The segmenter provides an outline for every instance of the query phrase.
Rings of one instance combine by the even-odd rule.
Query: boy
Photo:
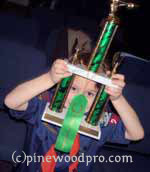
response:
[[[34,97],[47,90],[53,86],[61,80],[61,79],[72,75],[68,70],[67,66],[64,60],[57,59],[54,63],[51,69],[46,73],[36,78],[19,85],[7,95],[5,99],[5,103],[10,109],[11,115],[17,118],[21,118],[28,122],[30,127],[31,125],[33,130],[30,130],[31,136],[27,138],[27,142],[26,147],[28,147],[27,153],[31,156],[38,155],[45,155],[48,151],[53,143],[55,144],[57,136],[59,132],[59,128],[55,126],[49,124],[47,128],[42,122],[41,119],[46,103],[45,101],[41,101]],[[78,153],[79,155],[84,154],[85,157],[90,155],[91,157],[95,155],[98,149],[107,141],[108,141],[126,144],[129,143],[129,140],[138,140],[144,138],[144,131],[138,118],[136,113],[123,96],[122,91],[125,85],[124,76],[120,74],[114,74],[112,77],[112,82],[118,86],[117,88],[106,87],[106,92],[110,95],[110,99],[114,107],[118,113],[121,119],[120,121],[118,117],[114,124],[111,119],[109,122],[109,125],[101,128],[101,137],[99,141],[80,135],[80,149]],[[86,112],[88,112],[93,102],[98,90],[97,84],[95,82],[79,76],[76,76],[66,101],[65,107],[68,107],[72,99],[76,95],[81,94],[85,95],[88,101]],[[87,165],[85,162],[80,162],[78,167],[70,171],[68,166],[72,163],[62,162],[57,162],[56,165],[55,172],[59,171],[63,172],[84,171],[91,171],[92,167],[92,163]],[[31,162],[27,168],[24,163],[19,171],[24,171],[28,172],[32,171],[41,171],[41,164],[38,162]],[[81,63],[83,68],[86,68],[88,62],[87,61],[88,58],[83,58]],[[67,155],[62,153],[56,152],[60,155]]]

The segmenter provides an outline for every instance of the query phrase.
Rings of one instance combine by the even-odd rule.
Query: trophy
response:
[[[111,73],[109,77],[103,76],[97,73],[98,69],[104,64],[106,55],[108,54],[109,48],[118,28],[119,24],[119,20],[118,13],[119,9],[123,6],[129,9],[136,7],[136,5],[132,3],[129,3],[123,0],[112,0],[110,4],[110,11],[106,21],[99,37],[95,48],[91,56],[90,61],[88,65],[88,70],[85,70],[75,65],[76,60],[80,51],[78,48],[73,56],[73,57],[71,62],[67,63],[69,71],[73,73],[73,75],[69,77],[62,79],[57,85],[56,90],[49,106],[48,104],[42,116],[42,120],[61,127],[59,134],[57,139],[55,148],[63,152],[69,152],[74,141],[76,134],[79,133],[92,138],[96,139],[100,139],[100,134],[101,134],[100,130],[101,124],[106,125],[105,120],[104,121],[105,115],[104,110],[106,106],[109,99],[109,95],[105,91],[105,87],[106,85],[114,87],[117,86],[112,84],[111,80],[111,76],[115,73],[117,68],[121,62],[121,59],[117,57],[119,57],[119,53],[115,53],[112,64],[112,69]],[[84,115],[85,109],[87,103],[83,95],[79,95],[75,97],[72,101],[68,109],[65,109],[64,106],[66,100],[70,89],[74,79],[75,75],[79,75],[102,84],[97,94],[93,104],[90,110],[86,116]]]

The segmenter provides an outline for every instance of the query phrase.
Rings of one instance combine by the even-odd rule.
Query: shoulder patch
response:
[[[112,114],[112,115],[109,121],[109,124],[112,125],[114,124],[115,125],[119,122],[120,118],[117,114]]]

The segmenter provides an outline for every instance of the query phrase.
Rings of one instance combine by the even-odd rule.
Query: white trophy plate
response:
[[[104,85],[106,85],[112,87],[117,87],[117,85],[113,84],[111,79],[105,76],[99,75],[93,72],[85,70],[74,65],[67,63],[68,71],[75,74],[86,78],[94,81],[98,83],[100,83]]]

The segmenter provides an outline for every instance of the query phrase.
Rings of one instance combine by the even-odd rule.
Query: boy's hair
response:
[[[86,67],[88,67],[88,65],[90,62],[92,53],[90,52],[82,51],[78,53],[78,56],[76,60],[75,59],[75,64],[80,64]],[[106,73],[106,71],[111,70],[111,66],[107,59],[105,59],[100,66],[100,68],[99,69],[101,68],[101,72]],[[97,71],[98,74],[100,70],[99,70]]]
[[[89,52],[82,51],[78,53],[78,55],[77,59],[76,59],[74,64],[76,65],[80,65],[84,68],[87,68],[89,63],[90,63],[91,58],[91,54],[93,53]],[[97,72],[97,73],[101,73],[106,74],[106,71],[110,70],[111,66],[108,64],[108,60],[104,60],[104,63],[103,61],[99,68]],[[99,88],[101,87],[101,84],[100,83],[96,83],[96,87]]]

